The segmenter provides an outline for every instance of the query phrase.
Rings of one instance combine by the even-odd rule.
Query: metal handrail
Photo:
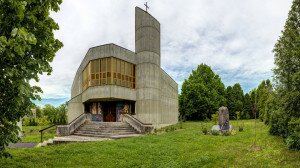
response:
[[[43,131],[51,128],[58,125],[55,125],[57,124],[53,125],[52,125],[48,127],[44,128],[38,131],[41,133],[41,144],[43,141],[42,142],[43,138]]]

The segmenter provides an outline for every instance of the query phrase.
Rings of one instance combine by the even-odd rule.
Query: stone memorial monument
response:
[[[214,125],[212,128],[212,130],[216,130],[220,131],[221,129],[221,131],[226,130],[231,130],[233,126],[229,125],[229,112],[227,107],[222,106],[222,107],[219,108],[218,113],[218,125]]]

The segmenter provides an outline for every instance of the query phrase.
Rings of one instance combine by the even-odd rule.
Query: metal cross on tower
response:
[[[144,4],[146,8],[146,13],[149,8],[149,6],[147,4],[147,2]]]

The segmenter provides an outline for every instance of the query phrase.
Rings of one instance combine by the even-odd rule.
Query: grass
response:
[[[48,126],[24,126],[22,127],[23,135],[22,142],[40,142],[40,134],[39,130],[40,130],[47,127]],[[44,131],[43,132],[43,141],[54,137],[56,133],[56,127],[55,127],[48,129]]]
[[[253,120],[244,121],[244,132],[238,132],[233,136],[222,136],[202,135],[200,127],[200,122],[187,122],[182,124],[183,129],[168,129],[168,132],[158,131],[154,134],[133,138],[109,141],[81,143],[65,144],[50,146],[42,148],[24,149],[8,149],[14,155],[14,159],[0,159],[0,163],[1,167],[79,167],[168,167],[263,167],[300,167],[300,152],[289,150],[285,145],[282,139],[268,134],[268,129],[261,121],[257,125],[257,143],[260,147],[260,150],[256,150],[251,147],[254,141],[253,137]],[[202,123],[208,127],[212,127],[213,123]]]

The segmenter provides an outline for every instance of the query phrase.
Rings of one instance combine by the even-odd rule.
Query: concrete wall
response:
[[[141,9],[137,7],[135,9],[135,48],[137,56],[136,57],[137,62],[136,69],[137,94],[136,109],[136,117],[140,120],[145,123],[159,124],[161,122],[160,93],[160,29],[160,23],[153,17],[148,13]]]
[[[83,113],[84,113],[84,106],[82,102],[82,98],[81,94],[71,99],[68,103],[68,108],[67,115],[68,123],[72,122],[75,119],[80,115]]]
[[[178,84],[165,72],[161,69],[160,89],[161,90],[160,94],[161,102],[161,124],[174,124],[178,122],[178,118],[179,114],[178,109]]]
[[[82,95],[82,102],[85,102],[91,99],[97,99],[112,98],[128,100],[136,101],[136,90],[134,89],[124,87],[113,85],[105,85],[103,86],[96,86],[90,87],[83,92]]]

